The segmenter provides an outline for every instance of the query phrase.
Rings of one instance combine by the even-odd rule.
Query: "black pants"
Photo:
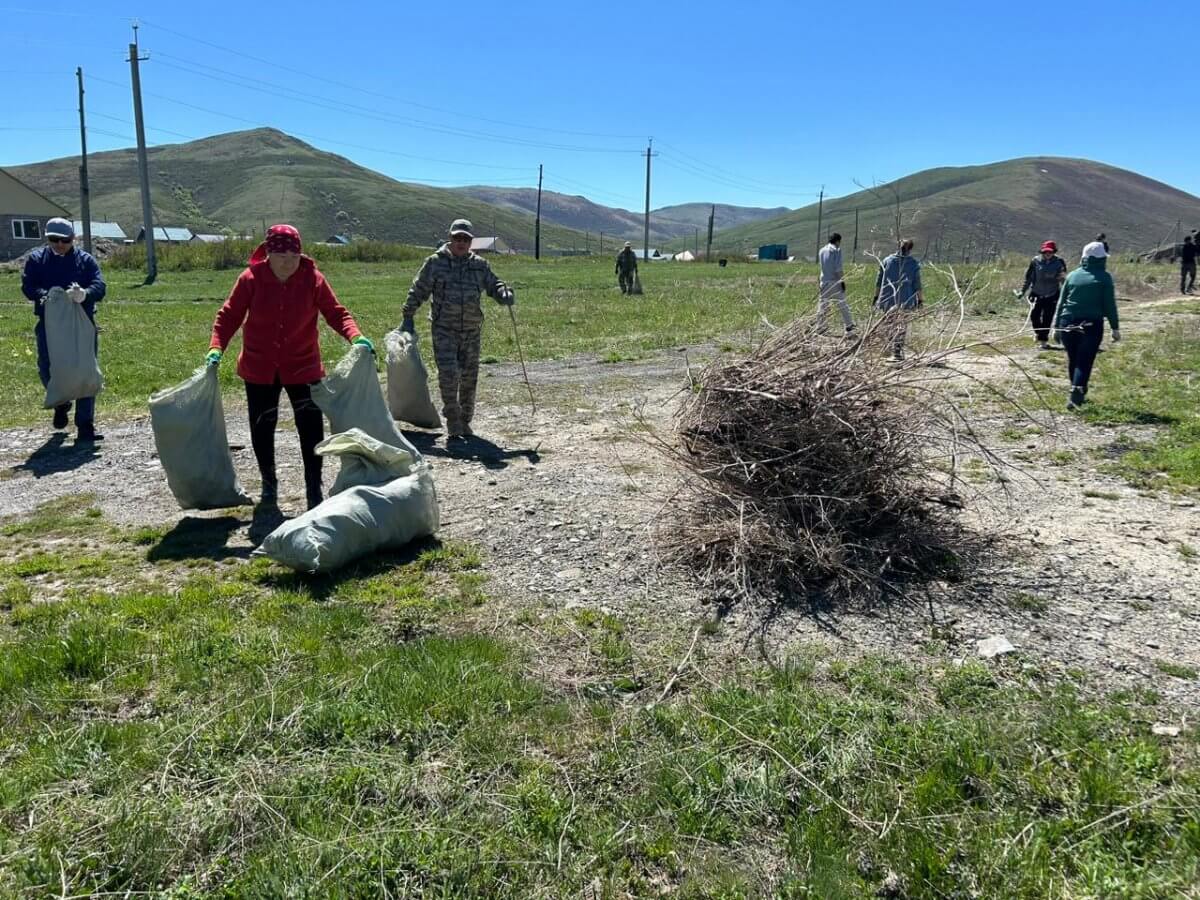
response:
[[[1185,293],[1189,292],[1194,288],[1197,271],[1197,266],[1195,260],[1181,263],[1181,271],[1180,292]]]
[[[1047,343],[1058,299],[1058,294],[1047,296],[1031,296],[1031,303],[1030,320],[1035,333],[1035,338],[1038,343]]]
[[[322,460],[313,450],[323,438],[323,418],[320,410],[312,399],[309,384],[281,384],[278,379],[272,384],[245,383],[252,445],[264,484],[276,482],[275,456],[275,432],[278,420],[278,406],[282,389],[286,391],[292,406],[296,428],[298,433],[307,495],[311,498],[321,495],[322,483]]]
[[[1086,395],[1091,372],[1103,337],[1103,321],[1085,321],[1070,324],[1062,329],[1062,342],[1067,352],[1068,362],[1068,374],[1073,390]]]

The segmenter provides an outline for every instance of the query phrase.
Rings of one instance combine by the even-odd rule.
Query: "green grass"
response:
[[[1107,351],[1098,358],[1089,387],[1088,403],[1077,415],[1090,424],[1110,427],[1149,426],[1158,430],[1152,439],[1139,442],[1123,435],[1112,448],[1116,455],[1112,468],[1134,486],[1145,489],[1191,490],[1200,486],[1200,382],[1195,376],[1200,367],[1200,325],[1190,320],[1150,334],[1130,336],[1117,345],[1106,343]],[[1046,398],[1052,406],[1061,399],[1058,393],[1049,393]]]
[[[106,525],[79,499],[48,505],[0,530],[0,549],[9,555],[0,583],[0,896],[148,894],[176,897],[314,896],[575,897],[599,880],[600,896],[762,897],[873,897],[893,871],[913,898],[942,898],[975,884],[988,896],[1178,896],[1200,877],[1200,748],[1193,730],[1170,742],[1150,735],[1150,724],[1172,714],[1149,694],[1088,701],[1070,682],[1054,684],[1041,673],[976,664],[934,670],[884,658],[848,659],[817,648],[800,652],[778,668],[682,675],[671,700],[657,704],[659,663],[641,659],[632,623],[583,607],[545,623],[551,632],[581,636],[585,651],[564,688],[541,668],[541,649],[478,634],[476,609],[486,602],[483,557],[468,544],[433,544],[415,554],[368,559],[332,578],[303,578],[260,559],[196,576],[169,554],[150,565],[167,533]],[[50,602],[37,599],[26,583],[34,574],[80,572],[121,553],[97,588],[75,587]],[[69,549],[88,522],[117,548]],[[544,623],[528,614],[522,620],[535,635]],[[1037,598],[1016,597],[1016,604],[1035,612]],[[703,642],[691,658],[707,670]]]
[[[390,575],[385,586],[349,579],[324,598],[304,588],[196,578],[179,589],[87,597],[10,613],[0,641],[0,859],[0,894],[171,892],[169,896],[569,896],[599,880],[602,896],[647,896],[668,888],[684,897],[871,897],[894,871],[910,897],[944,897],[976,884],[990,896],[1168,896],[1187,891],[1200,873],[1200,779],[1194,735],[1166,744],[1148,734],[1156,700],[1138,696],[1097,705],[1064,688],[1000,675],[978,663],[936,673],[881,659],[845,661],[812,650],[773,672],[749,670],[665,705],[629,704],[625,693],[568,698],[529,675],[522,650],[468,633],[398,637],[389,626],[395,605],[431,589],[425,575],[470,562],[467,554],[427,555]],[[621,637],[627,629],[612,617],[580,612],[575,623],[598,636]],[[429,608],[426,625],[445,620]]]
[[[1196,668],[1184,664],[1180,664],[1165,660],[1155,660],[1155,667],[1160,671],[1173,677],[1185,680],[1195,680],[1200,674]]]

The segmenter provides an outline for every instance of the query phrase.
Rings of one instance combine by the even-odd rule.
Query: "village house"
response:
[[[44,242],[44,227],[47,220],[56,217],[70,218],[71,214],[68,210],[47,198],[6,171],[0,168],[0,261],[16,259]]]

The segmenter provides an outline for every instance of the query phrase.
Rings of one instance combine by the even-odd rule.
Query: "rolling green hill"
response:
[[[853,245],[856,208],[859,215],[859,251],[891,252],[897,231],[917,241],[917,252],[952,262],[1007,251],[1033,254],[1044,239],[1055,239],[1067,259],[1077,254],[1082,245],[1103,230],[1116,252],[1138,252],[1158,245],[1181,220],[1183,233],[1200,226],[1200,198],[1129,171],[1086,160],[1035,156],[980,166],[931,169],[824,203],[820,241],[833,229],[843,234],[845,250]],[[726,254],[749,252],[764,243],[787,243],[791,254],[812,258],[817,247],[817,205],[813,204],[775,218],[718,231],[713,247]],[[897,230],[897,201],[900,223]]]
[[[622,239],[642,239],[644,226],[644,213],[598,204],[584,197],[543,190],[541,208],[543,221],[596,234],[601,233]],[[651,209],[650,224],[651,241],[657,243],[685,236],[692,237],[697,226],[705,234],[711,206],[702,202]],[[531,214],[537,209],[537,191],[533,188],[510,188],[486,186],[468,186],[455,190],[491,204]],[[780,215],[789,211],[785,206],[769,209],[716,204],[715,228],[730,227]]]
[[[308,240],[324,240],[335,232],[429,246],[443,236],[450,221],[462,215],[474,221],[479,235],[494,229],[515,249],[532,251],[534,236],[533,217],[515,210],[494,207],[449,189],[399,182],[335,154],[324,152],[277,130],[265,128],[219,135],[187,143],[154,147],[149,150],[151,189],[157,225],[184,225],[199,231],[262,232],[263,222],[287,221],[296,225]],[[92,219],[118,222],[132,237],[143,223],[134,149],[89,155]],[[7,169],[15,176],[72,211],[79,210],[77,156]],[[543,222],[542,239],[545,248],[584,246],[584,234]]]

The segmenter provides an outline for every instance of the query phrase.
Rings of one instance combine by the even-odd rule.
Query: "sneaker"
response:
[[[1074,388],[1070,393],[1067,405],[1067,410],[1075,410],[1081,408],[1086,401],[1084,393],[1079,388]]]
[[[79,426],[76,443],[89,444],[104,440],[104,435],[96,432],[94,425],[89,424]]]
[[[1052,349],[1051,345],[1047,341],[1043,341],[1038,344],[1038,349],[1042,351],[1048,351]]]
[[[63,404],[55,408],[52,423],[53,428],[57,430],[62,430],[67,428],[69,419],[70,404]]]

